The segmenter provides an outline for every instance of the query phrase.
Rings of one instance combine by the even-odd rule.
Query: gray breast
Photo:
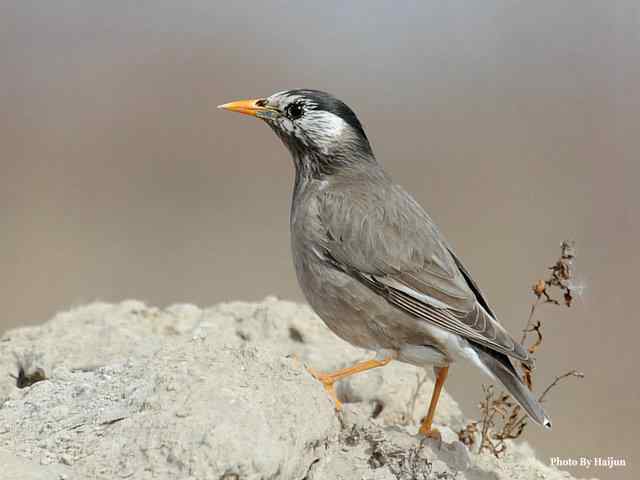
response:
[[[334,333],[351,344],[371,350],[387,349],[400,351],[404,345],[433,345],[438,347],[438,340],[433,338],[427,325],[392,306],[382,297],[376,294],[356,279],[337,269],[327,262],[322,250],[325,233],[318,214],[318,204],[314,199],[314,191],[308,187],[293,209],[291,217],[291,242],[294,265],[299,285],[309,304]]]

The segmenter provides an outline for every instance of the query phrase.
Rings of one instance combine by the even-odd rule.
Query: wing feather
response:
[[[477,286],[459,260],[453,255],[434,223],[411,196],[400,187],[390,183],[373,190],[369,185],[352,184],[349,189],[339,189],[323,192],[318,212],[320,223],[328,232],[323,247],[327,259],[337,268],[349,274],[386,299],[389,303],[411,315],[491,349],[526,362],[530,361],[528,353],[497,321]]]

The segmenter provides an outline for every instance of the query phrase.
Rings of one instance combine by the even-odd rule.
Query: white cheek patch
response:
[[[331,113],[323,112],[322,116],[322,123],[325,125],[324,130],[325,134],[328,138],[332,138],[336,139],[340,137],[347,126],[345,121],[339,117]]]
[[[287,107],[294,103],[299,102],[304,107],[304,114],[299,118],[292,120],[285,115],[274,120],[279,130],[289,136],[294,137],[303,145],[310,148],[315,148],[328,155],[344,141],[344,137],[349,135],[349,126],[341,117],[324,110],[318,110],[318,104],[311,99],[301,95],[289,94],[285,91],[271,95],[268,100],[269,104],[282,111],[286,111]]]
[[[338,116],[326,111],[316,111],[312,110],[307,112],[299,121],[301,129],[305,131],[307,135],[324,153],[328,153],[334,147],[340,144],[341,139],[345,133],[348,126],[345,121]]]

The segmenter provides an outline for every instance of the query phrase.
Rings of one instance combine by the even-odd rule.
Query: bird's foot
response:
[[[307,371],[317,380],[323,384],[325,390],[333,401],[334,402],[336,411],[340,411],[342,408],[342,404],[338,398],[335,389],[335,379],[332,375],[320,373],[313,369],[307,367]]]
[[[418,432],[427,438],[433,439],[439,441],[442,439],[441,434],[438,429],[429,427],[430,428],[425,428],[425,426],[421,426]]]

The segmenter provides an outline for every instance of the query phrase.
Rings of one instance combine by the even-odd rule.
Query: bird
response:
[[[418,431],[428,438],[442,438],[433,423],[439,397],[451,365],[459,361],[470,362],[493,379],[498,380],[536,423],[551,429],[551,421],[518,374],[512,360],[532,368],[533,360],[529,352],[500,324],[476,282],[429,215],[410,194],[392,179],[377,159],[362,125],[353,110],[340,100],[321,90],[293,89],[275,93],[267,97],[229,102],[217,108],[260,118],[274,131],[289,151],[296,170],[290,212],[291,249],[297,280],[308,303],[333,333],[353,345],[375,352],[375,358],[332,372],[308,371],[323,385],[339,411],[341,404],[335,393],[335,383],[354,374],[381,367],[394,360],[423,368],[433,367],[435,377],[434,388],[428,409]]]

